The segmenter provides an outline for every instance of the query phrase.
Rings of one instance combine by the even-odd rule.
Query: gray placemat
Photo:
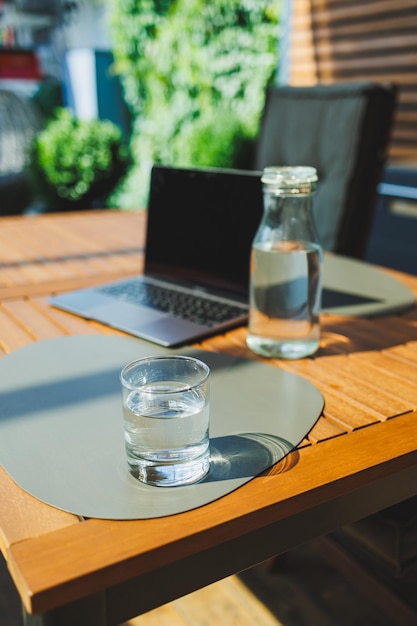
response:
[[[352,316],[374,316],[390,314],[408,309],[416,304],[416,298],[412,291],[398,280],[372,264],[344,256],[325,253],[324,258],[323,285],[323,313]]]
[[[42,501],[80,516],[113,519],[135,519],[156,517],[173,514],[201,506],[234,490],[284,457],[301,442],[320,416],[323,406],[323,397],[312,384],[300,377],[263,363],[192,349],[177,350],[176,353],[191,354],[204,360],[212,370],[210,428],[211,469],[202,482],[190,486],[167,488],[144,485],[129,474],[125,457],[119,372],[126,363],[137,358],[169,351],[137,339],[112,336],[75,336],[41,341],[18,350],[0,360],[0,463],[17,484]]]

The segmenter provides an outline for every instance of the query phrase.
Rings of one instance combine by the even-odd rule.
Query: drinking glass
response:
[[[174,355],[141,358],[126,365],[120,375],[122,389],[124,430],[127,461],[130,473],[146,484],[160,486],[177,486],[193,483],[205,476],[209,469],[209,409],[210,369],[205,363],[194,357]]]

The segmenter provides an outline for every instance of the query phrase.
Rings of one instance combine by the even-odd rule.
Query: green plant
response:
[[[129,180],[133,183],[136,203],[145,201],[150,167],[153,162],[181,165],[202,165],[240,167],[251,167],[250,149],[256,137],[267,84],[273,79],[277,64],[278,18],[280,0],[155,0],[115,0],[112,4],[112,17],[115,69],[120,75],[126,100],[135,116],[131,144],[135,165]]]
[[[54,117],[56,109],[64,106],[64,95],[62,82],[54,78],[45,78],[39,85],[31,100],[39,113],[44,124],[50,119]]]
[[[44,210],[62,211],[97,206],[107,206],[107,198],[126,174],[131,163],[130,151],[123,142],[121,130],[110,121],[96,120],[82,120],[75,118],[67,108],[58,107],[55,115],[35,137],[29,150],[29,172],[35,195],[42,202]]]

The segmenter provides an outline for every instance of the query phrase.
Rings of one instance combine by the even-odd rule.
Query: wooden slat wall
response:
[[[318,82],[328,83],[364,80],[370,79],[379,82],[395,82],[399,87],[399,99],[388,158],[390,162],[417,166],[417,0],[288,0],[289,11],[283,39],[286,48],[281,56],[285,64],[284,82],[297,86],[314,84]]]

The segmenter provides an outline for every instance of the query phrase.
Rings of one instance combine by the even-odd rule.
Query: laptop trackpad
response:
[[[142,337],[152,341],[156,341],[166,346],[173,346],[186,341],[191,342],[193,338],[199,336],[206,327],[193,322],[177,318],[166,317],[162,319],[154,320],[148,324],[140,324],[140,328],[138,328]]]

